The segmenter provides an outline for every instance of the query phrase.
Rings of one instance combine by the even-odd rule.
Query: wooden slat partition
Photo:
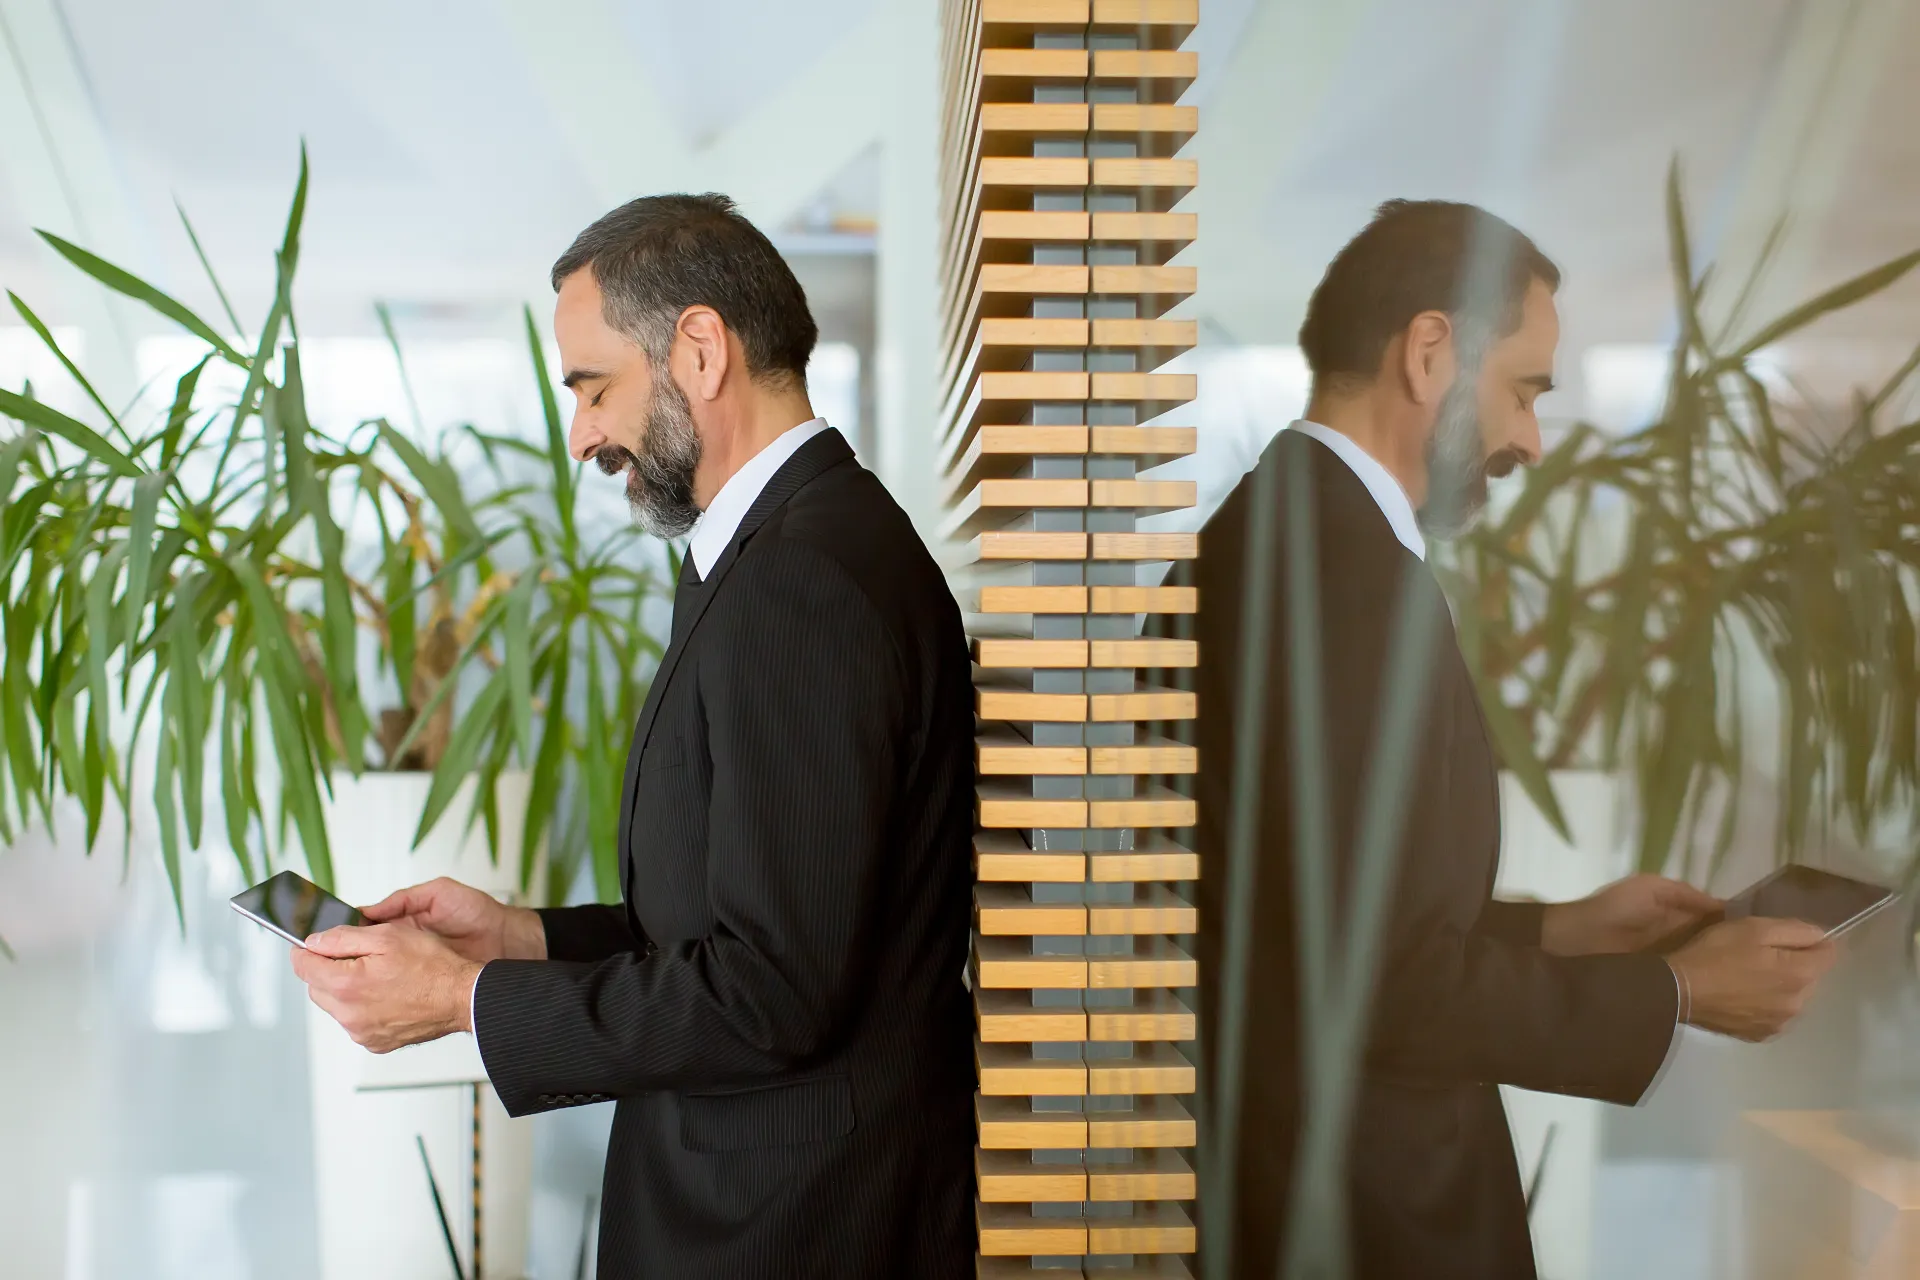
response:
[[[1197,554],[1194,535],[1142,530],[1138,518],[1194,505],[1194,484],[1143,477],[1149,467],[1193,452],[1195,435],[1178,413],[1198,392],[1193,377],[1163,367],[1196,343],[1195,322],[1167,314],[1195,291],[1195,271],[1177,259],[1198,233],[1197,218],[1177,206],[1200,178],[1185,150],[1199,126],[1198,111],[1177,101],[1198,72],[1196,55],[1182,48],[1197,21],[1197,0],[945,0],[939,459],[949,556],[972,641],[979,717],[975,929],[969,972],[976,1007],[978,1275],[1186,1277],[1195,1239],[1193,1007],[1196,856],[1174,834],[1193,823],[1193,801],[1167,785],[1205,763],[1150,726],[1193,717],[1193,695],[1148,684],[1142,672],[1196,664],[1194,643],[1143,634],[1144,615],[1193,613],[1197,598],[1141,567]]]

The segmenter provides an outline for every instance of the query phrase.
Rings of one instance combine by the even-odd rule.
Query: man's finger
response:
[[[305,941],[306,949],[316,955],[332,959],[350,959],[378,953],[384,926],[361,926],[341,925],[308,937]]]
[[[1668,880],[1665,884],[1665,899],[1668,905],[1682,909],[1697,915],[1703,915],[1722,910],[1725,904],[1719,899],[1684,881]]]
[[[368,919],[377,923],[399,919],[410,915],[428,912],[432,903],[431,882],[400,889],[390,894],[378,903],[362,908],[362,914]]]
[[[1786,919],[1756,918],[1758,922],[1755,926],[1759,942],[1765,945],[1788,950],[1801,950],[1819,947],[1826,939],[1826,930],[1820,926],[1802,920]]]

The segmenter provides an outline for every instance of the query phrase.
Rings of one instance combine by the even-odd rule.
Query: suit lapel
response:
[[[768,518],[810,481],[831,467],[853,458],[852,450],[837,430],[821,431],[801,446],[764,486],[704,582],[704,588],[693,599],[693,614],[683,623],[676,608],[672,641],[662,658],[640,712],[625,764],[618,843],[623,887],[630,858],[629,835],[639,766],[657,717],[660,703],[700,622],[747,543]]]

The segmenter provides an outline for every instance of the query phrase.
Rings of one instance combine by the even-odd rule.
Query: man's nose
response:
[[[586,462],[605,441],[605,436],[588,421],[582,421],[587,415],[576,412],[569,428],[568,438],[569,452],[575,461]]]

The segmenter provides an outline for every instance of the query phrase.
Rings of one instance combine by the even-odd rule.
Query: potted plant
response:
[[[1711,330],[1701,317],[1712,274],[1694,265],[1676,167],[1667,180],[1667,216],[1678,317],[1664,407],[1648,425],[1616,437],[1577,422],[1528,473],[1510,503],[1435,558],[1506,774],[1509,818],[1500,889],[1558,901],[1581,895],[1635,868],[1710,880],[1735,842],[1742,803],[1769,774],[1778,794],[1773,826],[1775,859],[1796,858],[1827,822],[1842,821],[1864,845],[1881,822],[1914,814],[1920,669],[1913,619],[1920,554],[1920,424],[1887,420],[1895,391],[1914,373],[1920,351],[1833,423],[1784,399],[1762,374],[1757,356],[1816,320],[1873,296],[1920,263],[1911,253],[1834,287],[1765,324],[1743,324],[1765,260],[1739,285],[1724,325]],[[1543,1267],[1570,1276],[1585,1270],[1600,1119],[1598,1103],[1507,1091],[1523,1160],[1558,1132],[1552,1175],[1534,1214]],[[1779,720],[1777,759],[1755,760],[1752,699],[1770,694]],[[1910,874],[1906,858],[1883,874]]]
[[[583,537],[576,516],[577,481],[531,311],[523,315],[545,428],[539,443],[462,429],[425,448],[383,419],[362,424],[338,441],[308,420],[292,291],[308,179],[304,152],[269,313],[253,343],[233,342],[169,295],[79,247],[46,235],[55,250],[102,284],[145,303],[208,344],[208,353],[179,379],[158,421],[132,426],[107,406],[23,300],[13,302],[95,401],[100,430],[19,393],[0,392],[0,412],[25,428],[0,440],[2,666],[0,825],[48,819],[57,793],[80,799],[92,849],[108,809],[132,812],[136,742],[151,734],[163,860],[178,898],[180,858],[203,844],[205,790],[216,784],[227,843],[250,882],[290,863],[353,900],[370,901],[403,884],[451,873],[500,895],[559,901],[587,861],[598,896],[616,898],[617,775],[659,645],[645,607],[659,593],[640,534],[627,523]],[[481,1128],[481,1094],[367,1094],[366,1088],[485,1079],[464,1036],[375,1062],[319,1017],[310,1026],[324,1268],[351,1276],[367,1249],[436,1266],[445,1247],[421,1183],[413,1135],[425,1130],[438,1160],[452,1159]],[[524,1250],[531,1137],[486,1101],[494,1265]],[[216,360],[246,371],[244,390],[231,403],[202,404],[202,374]],[[543,876],[549,832],[559,833],[556,876]],[[394,1215],[395,1198],[420,1200],[421,1213]],[[368,1146],[393,1138],[390,1160]],[[465,1178],[456,1160],[442,1180]]]

